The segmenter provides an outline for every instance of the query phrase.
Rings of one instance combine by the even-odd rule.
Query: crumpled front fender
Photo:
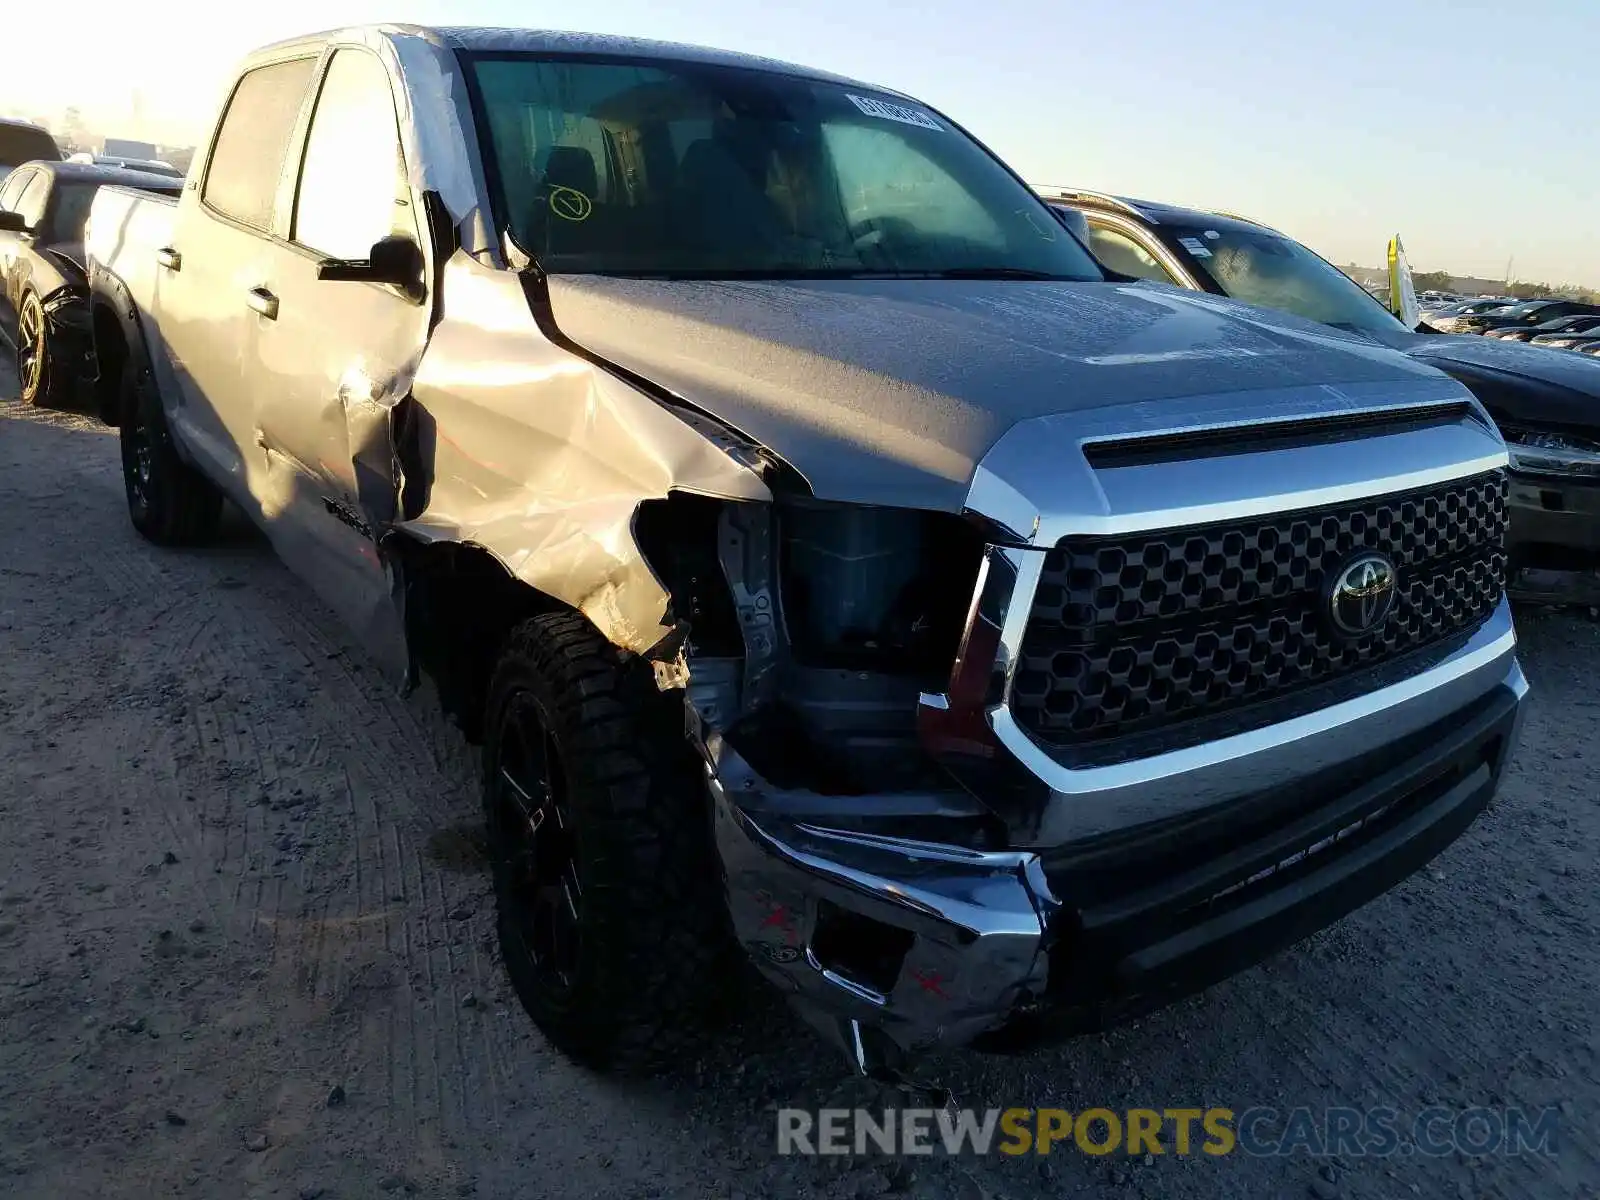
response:
[[[549,340],[538,327],[517,274],[486,268],[459,252],[444,270],[444,317],[434,329],[411,384],[412,461],[400,458],[409,515],[395,526],[423,542],[468,542],[489,551],[516,579],[585,613],[606,638],[625,650],[645,655],[671,633],[668,596],[634,540],[632,524],[639,503],[677,490],[741,500],[770,500],[772,494],[759,476],[698,429],[631,385]]]

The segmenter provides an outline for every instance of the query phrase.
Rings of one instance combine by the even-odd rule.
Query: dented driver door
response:
[[[423,244],[403,164],[390,81],[380,59],[362,47],[341,47],[328,58],[302,148],[289,239],[279,243],[259,300],[261,316],[248,373],[254,393],[257,442],[265,456],[267,480],[261,497],[269,531],[282,556],[344,615],[388,666],[403,663],[403,644],[390,596],[391,582],[375,543],[396,510],[399,482],[392,437],[392,410],[409,392],[411,375],[425,343],[430,315],[425,297],[385,283],[319,278],[319,267],[328,260],[366,260],[375,241],[398,234]]]

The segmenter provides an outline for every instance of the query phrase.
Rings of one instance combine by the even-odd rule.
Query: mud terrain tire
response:
[[[218,489],[180,459],[173,444],[159,398],[148,373],[131,356],[123,367],[120,385],[120,439],[123,473],[131,522],[141,535],[157,544],[171,546],[200,544],[213,538],[220,519],[223,497]]]
[[[680,1061],[719,1014],[738,971],[726,918],[704,780],[683,737],[681,693],[659,693],[646,672],[632,671],[583,616],[571,612],[539,615],[514,628],[491,676],[486,707],[483,792],[503,957],[519,999],[552,1044],[583,1064],[622,1074],[652,1073]],[[554,936],[558,915],[573,935],[563,949]]]

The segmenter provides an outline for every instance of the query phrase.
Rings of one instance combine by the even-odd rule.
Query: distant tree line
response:
[[[1520,299],[1567,298],[1600,303],[1600,292],[1574,284],[1553,284],[1542,282],[1517,281],[1511,283],[1504,289],[1505,293]],[[1435,291],[1454,292],[1465,290],[1458,286],[1457,278],[1444,271],[1413,272],[1414,288],[1419,292],[1431,290]]]
[[[1554,298],[1574,299],[1592,303],[1600,301],[1600,292],[1577,285],[1569,284],[1553,285],[1546,283],[1536,283],[1517,281],[1511,283],[1507,290],[1509,294],[1520,299],[1531,299]]]

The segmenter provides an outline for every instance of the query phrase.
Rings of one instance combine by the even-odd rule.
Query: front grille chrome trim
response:
[[[1103,766],[1072,768],[1059,763],[1027,734],[1004,704],[989,711],[990,726],[1003,746],[1053,791],[1069,795],[1094,795],[1175,779],[1227,763],[1235,762],[1398,709],[1436,690],[1507,660],[1507,670],[1522,680],[1512,661],[1516,640],[1509,603],[1503,596],[1493,614],[1461,648],[1431,669],[1362,696],[1274,724],[1165,753]],[[1187,798],[1174,788],[1165,816],[1208,801],[1198,789]],[[1508,672],[1494,671],[1496,684]],[[1525,682],[1514,685],[1525,691]]]
[[[1205,723],[1256,703],[1289,703],[1322,685],[1350,687],[1357,676],[1471,631],[1491,614],[1502,592],[1507,486],[1505,472],[1491,472],[1415,492],[1381,495],[1335,508],[1110,538],[1072,538],[1047,553],[1011,699],[1016,718],[1042,744],[1066,756],[1135,755],[1130,737],[1205,737]],[[1390,620],[1369,636],[1345,638],[1332,628],[1320,597],[1332,569],[1362,549],[1389,554],[1400,569],[1400,601]]]
[[[1058,761],[1017,723],[1010,708],[1022,642],[1049,549],[1068,537],[1148,532],[1363,500],[1508,469],[1505,445],[1483,410],[1457,382],[1435,377],[1377,385],[1297,387],[1090,408],[1016,424],[985,456],[975,473],[966,508],[1019,535],[1007,552],[1018,571],[994,658],[998,683],[982,713],[997,744],[1053,794],[1039,815],[1013,830],[1019,845],[1054,845],[1213,806],[1293,781],[1384,745],[1453,713],[1499,686],[1527,691],[1515,654],[1515,634],[1506,598],[1458,647],[1416,675],[1327,706],[1181,748],[1159,749],[1112,763],[1068,765]],[[1271,429],[1274,448],[1155,467],[1091,467],[1081,448],[1089,441],[1112,441],[1235,425],[1246,444],[1252,427]],[[1297,420],[1316,421],[1334,413],[1372,413],[1433,405],[1457,409],[1460,419],[1418,433],[1401,431],[1287,450],[1282,441]]]

